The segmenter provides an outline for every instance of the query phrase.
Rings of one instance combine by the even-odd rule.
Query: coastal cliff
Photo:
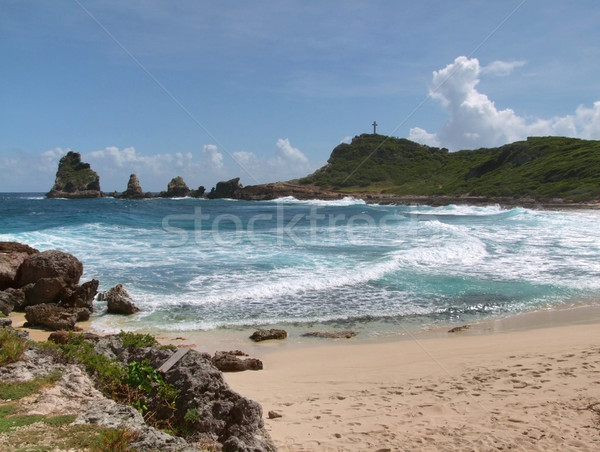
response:
[[[81,161],[81,154],[71,151],[62,157],[59,163],[54,185],[50,191],[45,196],[49,198],[94,198],[104,196],[100,188],[99,175],[91,169],[89,164]]]

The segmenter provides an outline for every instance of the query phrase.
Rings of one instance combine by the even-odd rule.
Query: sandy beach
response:
[[[448,333],[447,329],[407,334],[394,340],[376,341],[357,338],[334,340],[292,337],[287,340],[252,343],[244,332],[225,337],[203,333],[178,337],[162,336],[163,341],[213,353],[217,349],[240,348],[263,361],[264,371],[225,374],[227,381],[238,392],[259,402],[263,407],[266,427],[280,451],[451,451],[460,450],[585,451],[600,450],[600,305],[553,311],[542,311],[474,325],[457,333]],[[44,340],[49,333],[34,329],[29,332],[34,340]],[[14,325],[19,328],[24,319],[22,314],[12,314]]]
[[[471,450],[475,451],[500,450],[544,451],[557,450],[600,450],[600,325],[597,308],[585,308],[558,312],[548,312],[478,325],[459,333],[382,343],[360,343],[347,340],[322,345],[265,352],[263,371],[225,374],[228,381],[237,391],[262,403],[268,430],[281,451],[354,451]],[[282,416],[269,420],[269,410]]]

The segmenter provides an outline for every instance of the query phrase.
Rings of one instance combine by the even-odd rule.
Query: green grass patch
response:
[[[62,372],[55,372],[47,376],[24,382],[4,382],[0,383],[0,399],[5,400],[17,400],[38,392],[43,387],[53,384],[62,377]]]
[[[159,344],[154,337],[148,334],[140,334],[131,332],[127,332],[121,331],[119,334],[124,346],[130,348],[137,348],[150,347]]]
[[[27,341],[8,329],[0,329],[0,366],[2,366],[20,360],[28,346]]]

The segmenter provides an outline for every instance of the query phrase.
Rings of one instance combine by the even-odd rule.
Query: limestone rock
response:
[[[67,308],[61,307],[55,304],[39,304],[34,306],[29,306],[25,308],[25,319],[32,325],[42,326],[54,330],[75,330],[75,322],[82,321],[89,319],[90,313],[86,308]]]
[[[274,339],[281,340],[287,338],[287,332],[282,329],[268,329],[270,330],[259,329],[253,333],[250,337],[253,341],[257,342]]]
[[[78,284],[80,278],[83,273],[83,264],[74,256],[70,254],[55,250],[50,250],[34,254],[22,263],[17,272],[16,277],[16,282],[19,288],[31,283],[35,283],[42,278],[60,278],[64,282],[66,286]]]
[[[248,355],[238,350],[234,351],[217,351],[212,359],[212,363],[222,372],[239,372],[249,370],[263,370],[263,363],[259,359],[253,358],[247,358]]]
[[[129,315],[141,311],[134,303],[128,292],[126,290],[121,284],[119,284],[103,294],[102,299],[107,301],[107,312],[113,314],[120,314]]]
[[[142,189],[138,178],[136,174],[131,174],[128,183],[126,191],[119,195],[118,197],[126,199],[139,199],[143,198],[152,197],[152,195],[148,193],[144,193]]]
[[[39,278],[36,282],[28,284],[22,288],[25,293],[26,306],[30,306],[45,303],[56,303],[59,301],[60,295],[66,287],[65,282],[60,278],[55,277],[51,278]]]
[[[89,311],[93,311],[93,302],[95,298],[99,284],[98,280],[93,279],[79,286],[75,286],[71,288],[64,288],[60,295],[60,305],[64,307],[82,307],[88,309]]]
[[[0,310],[4,315],[8,315],[14,310],[22,310],[25,305],[25,294],[23,290],[19,289],[14,289],[10,288],[0,292]]]
[[[104,196],[100,188],[99,177],[97,173],[91,169],[89,164],[81,161],[81,154],[71,151],[62,157],[59,163],[54,186],[46,195],[49,198],[94,198]]]
[[[11,287],[15,287],[15,279],[17,271],[20,265],[33,254],[39,253],[39,251],[24,244],[16,242],[0,242],[0,291]]]
[[[226,181],[222,181],[217,183],[216,185],[207,196],[209,199],[236,198],[236,193],[244,187],[240,183],[240,177]]]

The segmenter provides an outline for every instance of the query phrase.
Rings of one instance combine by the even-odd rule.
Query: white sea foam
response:
[[[288,203],[291,204],[304,204],[320,206],[344,206],[361,205],[365,205],[366,203],[364,200],[357,198],[349,196],[336,200],[322,200],[318,199],[304,200],[299,200],[292,196],[283,197],[279,198],[267,202],[274,202],[282,204]]]

